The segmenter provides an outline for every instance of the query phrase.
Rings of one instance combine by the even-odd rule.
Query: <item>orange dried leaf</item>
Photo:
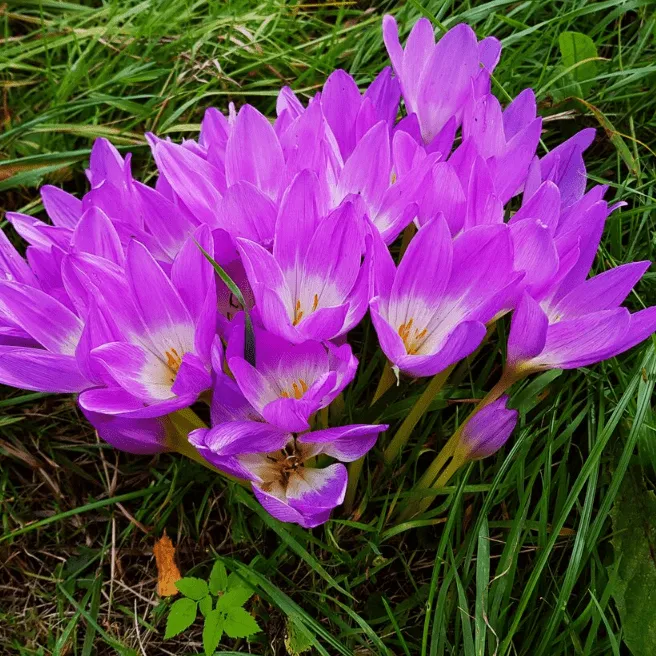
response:
[[[176,595],[179,592],[174,583],[182,578],[179,570],[175,562],[175,548],[166,533],[156,542],[153,549],[153,553],[155,557],[158,574],[158,594],[163,597]]]

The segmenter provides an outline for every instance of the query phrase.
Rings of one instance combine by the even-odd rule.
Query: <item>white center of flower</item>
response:
[[[413,317],[398,327],[398,333],[403,342],[408,355],[416,355],[422,347],[428,332],[427,328],[418,329],[413,327],[414,321]]]

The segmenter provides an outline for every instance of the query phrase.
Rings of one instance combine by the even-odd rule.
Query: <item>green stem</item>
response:
[[[370,408],[372,406],[396,383],[397,379],[391,364],[387,360],[380,378],[372,400],[370,404]]]
[[[500,379],[495,385],[476,406],[464,422],[459,426],[420,479],[414,489],[417,494],[431,489],[439,489],[445,486],[448,481],[453,475],[468,459],[457,449],[462,431],[469,421],[479,412],[488,405],[499,399],[513,384],[525,377],[526,373],[515,371],[505,370]],[[427,510],[434,501],[434,496],[430,495],[423,498],[416,502],[411,502],[401,514],[401,521],[405,520]]]
[[[412,432],[417,424],[427,411],[437,395],[441,390],[453,369],[453,365],[443,371],[435,375],[429,384],[414,405],[392,440],[384,452],[384,461],[387,466],[393,462],[407,442]]]
[[[344,510],[349,516],[353,510],[358,484],[363,468],[365,456],[364,456],[348,464],[348,481],[344,501]]]
[[[357,460],[352,462],[348,466],[348,479],[347,488],[344,501],[344,509],[347,514],[352,514],[357,488],[364,464],[365,455]],[[372,400],[370,406],[372,406],[396,383],[396,376],[389,361],[386,361],[380,378]]]
[[[167,443],[170,450],[178,453],[200,464],[214,472],[230,480],[236,481],[243,486],[248,487],[251,485],[246,481],[232,476],[211,465],[196,449],[188,440],[188,434],[193,430],[200,428],[207,428],[206,424],[189,408],[185,408],[168,415],[167,436]]]
[[[455,454],[448,465],[439,476],[433,485],[425,489],[429,490],[431,489],[438,490],[444,488],[452,477],[462,465],[466,464],[467,460],[462,454]],[[427,495],[422,498],[413,506],[408,507],[399,518],[399,522],[406,521],[416,515],[423,513],[431,506],[435,499],[435,495]]]
[[[417,231],[417,229],[414,223],[410,223],[404,230],[402,236],[402,240],[400,248],[399,257],[399,261],[401,260],[411,241]]]

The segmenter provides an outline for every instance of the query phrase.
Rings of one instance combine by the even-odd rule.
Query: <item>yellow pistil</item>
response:
[[[423,340],[427,334],[427,329],[425,328],[421,330],[415,328],[412,335],[414,318],[410,318],[407,322],[403,323],[398,329],[398,333],[402,340],[406,349],[407,355],[413,355],[417,354],[422,345]]]
[[[292,391],[291,393],[284,389],[281,393],[281,398],[290,398],[301,399],[305,393],[308,389],[308,386],[305,380],[300,379],[296,382],[292,382]]]

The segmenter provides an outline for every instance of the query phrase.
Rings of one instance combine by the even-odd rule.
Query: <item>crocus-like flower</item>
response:
[[[365,224],[350,201],[345,201],[341,206],[324,218],[319,217],[312,203],[305,204],[302,213],[296,214],[294,221],[282,220],[277,223],[272,254],[255,242],[239,238],[238,245],[255,300],[258,316],[267,330],[293,343],[299,343],[310,339],[329,340],[344,334],[360,321],[366,311],[370,293],[370,258],[366,255],[362,263]]]
[[[341,70],[334,71],[328,78],[323,88],[320,99],[322,111],[335,137],[344,161],[350,156],[359,140],[373,125],[382,120],[391,128],[396,118],[400,96],[399,81],[391,76],[391,68],[385,67],[362,96],[352,76]]]
[[[383,350],[392,363],[402,371],[414,376],[427,376],[436,374],[474,351],[481,342],[486,332],[485,324],[508,306],[521,275],[513,270],[513,251],[507,225],[482,226],[466,231],[452,241],[446,221],[440,215],[420,229],[411,242],[397,270],[387,249],[377,248],[375,252],[376,296],[370,303],[371,315]]]
[[[80,287],[79,302],[89,304],[88,318],[77,354],[86,371],[101,386],[85,391],[78,400],[85,411],[138,418],[157,417],[191,405],[202,391],[210,387],[210,351],[216,328],[216,294],[212,269],[192,239],[174,261],[170,279],[141,243],[134,241],[128,245],[125,264],[125,279],[113,274],[110,267],[77,259],[70,262],[69,270],[70,284]],[[212,251],[209,230],[201,228],[195,236],[208,252]]]
[[[585,150],[592,144],[595,136],[595,130],[591,128],[586,128],[552,150],[541,159],[535,157],[529,168],[524,187],[524,197],[529,199],[539,187],[541,183],[548,180],[553,182],[560,188],[562,208],[569,207],[584,195],[587,181],[586,170],[582,155]]]
[[[31,285],[21,282],[5,281],[0,283],[0,316],[5,322],[7,336],[14,337],[0,346],[0,383],[37,391],[66,393],[79,392],[90,386],[90,382],[80,369],[75,354],[83,329],[83,322],[73,311],[52,296]]]
[[[526,292],[513,315],[508,342],[508,368],[519,374],[554,368],[570,369],[589,365],[616,356],[643,341],[656,331],[656,307],[650,307],[632,314],[620,305],[649,266],[650,262],[636,262],[618,267],[593,277],[574,287],[554,305],[540,304]]]
[[[353,378],[358,364],[348,343],[338,347],[328,343],[324,344],[314,341],[292,344],[256,326],[254,332],[255,366],[251,365],[242,355],[244,351],[244,324],[243,317],[236,320],[230,336],[227,357],[228,367],[241,391],[256,411],[268,422],[284,430],[295,432],[310,429],[308,419],[318,410],[328,406]]]
[[[386,426],[355,425],[309,432],[297,436],[290,433],[270,431],[264,440],[260,435],[261,430],[255,421],[252,426],[239,425],[240,436],[232,435],[226,440],[225,434],[232,427],[223,427],[220,431],[199,429],[190,434],[189,440],[211,464],[231,474],[250,480],[256,497],[268,512],[281,521],[296,523],[310,529],[327,521],[332,510],[343,502],[347,483],[347,469],[341,462],[351,462],[365,455],[375,443],[377,436]],[[341,461],[323,468],[313,466],[314,459],[320,455],[329,456]]]
[[[503,112],[497,98],[491,94],[485,95],[467,107],[464,114],[463,131],[464,140],[470,139],[475,144],[477,153],[485,159],[494,184],[495,191],[502,203],[506,203],[521,187],[525,179],[539,141],[542,121],[536,117],[536,103],[533,91],[528,89],[517,96]]]
[[[188,439],[210,464],[232,475],[251,481],[255,495],[266,510],[281,521],[297,523],[309,529],[327,521],[332,510],[343,502],[347,483],[347,471],[342,462],[351,462],[365,455],[373,446],[380,432],[386,430],[386,425],[351,425],[298,434],[286,431],[257,419],[257,415],[232,381],[226,377],[221,377],[216,385],[212,407],[213,428],[193,430]],[[316,468],[315,458],[321,454],[341,461],[323,468]]]
[[[515,427],[518,416],[518,411],[505,408],[509,397],[505,395],[482,409],[467,421],[461,432],[458,444],[456,448],[456,458],[461,458],[465,461],[471,461],[485,458],[495,453],[505,444]]]
[[[460,24],[450,29],[436,44],[431,23],[425,17],[416,22],[403,49],[399,41],[396,19],[388,15],[383,18],[383,37],[395,72],[400,81],[403,97],[409,114],[415,114],[418,120],[423,140],[428,146],[444,130],[454,135],[461,118],[464,105],[472,96],[472,84],[479,75],[490,75],[498,59],[501,44],[495,39],[486,39],[479,44],[473,31],[467,24]],[[485,91],[486,85],[478,85]]]

